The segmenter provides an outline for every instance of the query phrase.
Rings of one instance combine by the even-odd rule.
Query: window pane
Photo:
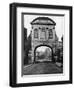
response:
[[[43,27],[40,33],[40,39],[44,39],[45,41],[46,37],[45,27]]]
[[[41,31],[40,35],[40,39],[45,39],[45,31]]]
[[[49,31],[49,39],[52,39],[53,37],[53,33],[51,28]]]
[[[34,32],[34,38],[38,38],[38,29],[35,29]]]

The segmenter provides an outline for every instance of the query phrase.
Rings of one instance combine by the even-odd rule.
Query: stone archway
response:
[[[44,46],[50,48],[51,50],[52,56],[51,54],[52,58],[52,63],[53,61],[53,50],[51,46],[47,45],[39,44],[41,45],[36,46],[34,50],[34,62],[36,62],[36,52],[37,48]]]

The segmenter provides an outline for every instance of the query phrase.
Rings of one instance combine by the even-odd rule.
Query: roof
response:
[[[33,24],[42,25],[56,25],[56,23],[51,19],[47,17],[38,17],[34,19],[31,23],[33,26]]]

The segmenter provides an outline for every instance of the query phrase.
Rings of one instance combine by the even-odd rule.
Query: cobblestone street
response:
[[[26,66],[24,66],[23,73],[24,75],[28,75],[39,74],[49,74],[62,73],[63,71],[61,67],[58,67],[55,63],[47,62],[49,63],[45,63],[41,62],[43,63],[37,63]]]

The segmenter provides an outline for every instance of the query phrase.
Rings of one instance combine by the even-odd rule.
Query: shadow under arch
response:
[[[54,62],[53,55],[53,48],[49,45],[43,44],[39,44],[41,45],[36,46],[34,50],[34,64],[36,61],[36,50],[38,47],[45,46],[50,48],[52,52],[52,62]]]

